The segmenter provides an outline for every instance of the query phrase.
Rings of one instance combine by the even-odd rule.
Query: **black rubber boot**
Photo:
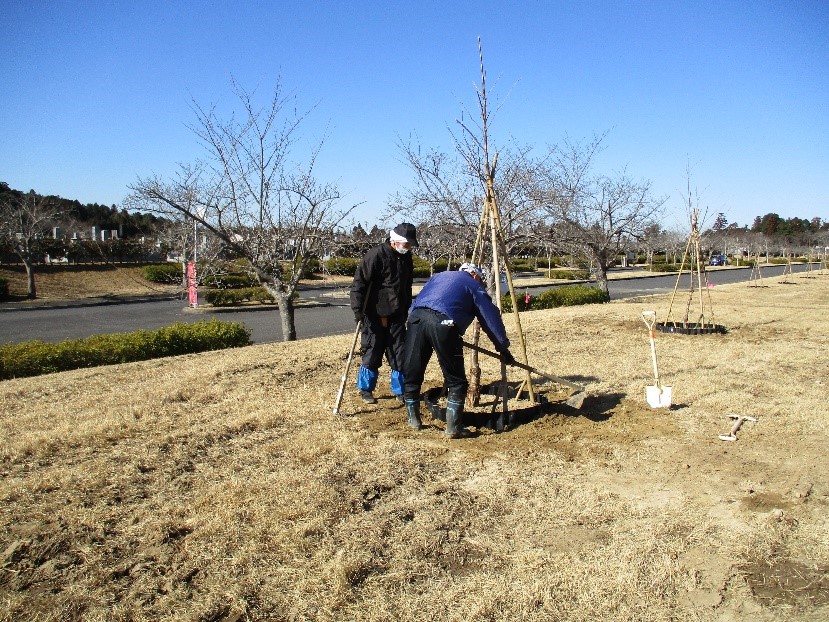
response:
[[[408,425],[415,430],[420,430],[423,428],[420,416],[420,399],[405,398],[405,403],[408,417],[407,422]]]
[[[370,404],[376,404],[377,400],[374,396],[372,391],[361,390],[360,395],[363,402]]]
[[[446,425],[445,432],[448,437],[454,439],[471,437],[473,434],[463,427],[463,406],[465,398],[465,394],[461,394],[450,391],[447,401],[446,418]]]
[[[444,410],[439,405],[438,401],[440,394],[440,389],[431,389],[424,394],[424,402],[433,419],[446,422],[446,415]]]

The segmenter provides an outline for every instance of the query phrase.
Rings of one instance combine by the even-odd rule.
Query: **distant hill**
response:
[[[82,204],[77,200],[68,199],[53,195],[42,195],[31,189],[37,197],[48,199],[59,205],[63,213],[62,224],[67,230],[76,229],[88,230],[95,226],[102,230],[116,230],[121,239],[154,233],[159,227],[167,223],[166,219],[158,217],[152,214],[136,212],[131,213],[114,205],[108,206],[95,203]],[[0,181],[0,202],[17,199],[28,193],[23,191],[11,188],[8,183]]]

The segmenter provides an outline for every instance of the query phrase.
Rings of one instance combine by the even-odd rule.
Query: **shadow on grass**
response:
[[[582,417],[597,423],[609,420],[614,409],[618,407],[627,395],[620,393],[610,393],[598,395],[587,395],[580,408],[573,408],[566,403],[569,396],[549,398],[548,393],[543,391],[542,386],[537,386],[535,396],[537,403],[512,409],[505,415],[502,408],[502,397],[498,395],[500,383],[482,386],[478,405],[483,408],[489,408],[489,412],[475,412],[465,411],[464,416],[464,425],[479,428],[487,428],[499,431],[510,429],[529,423],[551,414],[557,414],[572,417]],[[445,391],[440,388],[432,388],[424,394],[424,402],[434,418],[445,421],[445,408],[440,406],[439,399],[445,396]],[[514,397],[521,386],[522,382],[508,382],[509,397]]]

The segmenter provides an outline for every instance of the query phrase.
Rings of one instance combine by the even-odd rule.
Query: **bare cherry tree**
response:
[[[587,261],[599,286],[607,293],[607,272],[618,256],[632,248],[646,235],[658,216],[666,199],[652,197],[650,181],[635,181],[624,172],[614,176],[606,176],[593,173],[594,157],[599,153],[604,136],[598,136],[585,145],[565,139],[562,144],[554,147],[539,179],[538,199],[550,218],[557,244],[564,250]]]
[[[412,187],[398,193],[392,198],[386,217],[391,218],[400,213],[429,228],[436,236],[452,242],[452,246],[471,250],[474,244],[486,193],[486,171],[483,152],[469,136],[473,129],[464,121],[464,131],[457,135],[450,132],[455,148],[454,153],[447,154],[438,149],[424,149],[419,143],[411,142],[398,144],[405,162],[414,174],[415,182]],[[499,152],[497,162],[498,175],[494,190],[502,227],[504,247],[508,252],[527,243],[525,232],[534,229],[537,223],[535,207],[529,192],[534,164],[529,157],[530,147],[513,145]],[[437,229],[444,229],[451,236],[437,236]]]
[[[439,224],[426,224],[418,225],[418,237],[420,245],[416,253],[430,263],[430,271],[433,275],[436,262],[441,259],[447,259],[448,269],[452,269],[454,260],[456,267],[463,263],[472,243],[468,235],[459,227],[455,225]]]
[[[57,203],[47,197],[42,197],[33,192],[25,193],[5,193],[0,205],[0,244],[10,250],[23,263],[27,277],[27,297],[34,300],[37,296],[35,276],[36,265],[42,261],[45,253],[43,243],[50,236],[51,231],[61,216],[61,211]]]
[[[459,231],[474,230],[480,217],[480,207],[482,200],[481,189],[464,165],[455,154],[447,154],[436,148],[424,149],[418,142],[397,142],[405,162],[414,174],[415,184],[392,197],[385,219],[390,219],[401,213],[405,213],[407,217],[419,223],[430,223],[437,226],[445,225],[457,227]]]
[[[645,254],[646,263],[650,269],[653,264],[654,255],[661,245],[663,231],[659,224],[655,223],[646,227],[639,241],[638,250],[643,250]]]
[[[293,150],[299,141],[298,128],[306,115],[297,115],[290,99],[277,84],[270,102],[260,109],[252,94],[233,82],[233,90],[241,107],[240,117],[232,116],[227,120],[219,118],[214,108],[204,109],[194,102],[196,121],[193,130],[206,150],[205,160],[189,165],[182,165],[174,179],[167,180],[154,176],[140,179],[131,188],[130,203],[143,205],[154,211],[193,221],[222,242],[226,256],[244,259],[256,280],[278,301],[283,340],[296,340],[293,298],[300,279],[312,258],[320,253],[339,225],[355,207],[339,208],[340,192],[335,184],[318,181],[314,168],[322,146],[322,141],[304,157],[293,159]]]

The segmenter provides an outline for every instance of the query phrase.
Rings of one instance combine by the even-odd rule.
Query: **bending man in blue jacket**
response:
[[[515,360],[509,350],[510,344],[500,312],[485,289],[483,272],[472,263],[464,263],[458,271],[438,273],[428,281],[410,308],[404,359],[404,394],[409,426],[415,429],[421,429],[420,409],[421,389],[426,368],[433,352],[436,354],[448,390],[445,433],[451,438],[463,438],[471,435],[462,425],[463,405],[468,389],[463,353],[462,336],[475,317],[506,363],[513,364]]]

